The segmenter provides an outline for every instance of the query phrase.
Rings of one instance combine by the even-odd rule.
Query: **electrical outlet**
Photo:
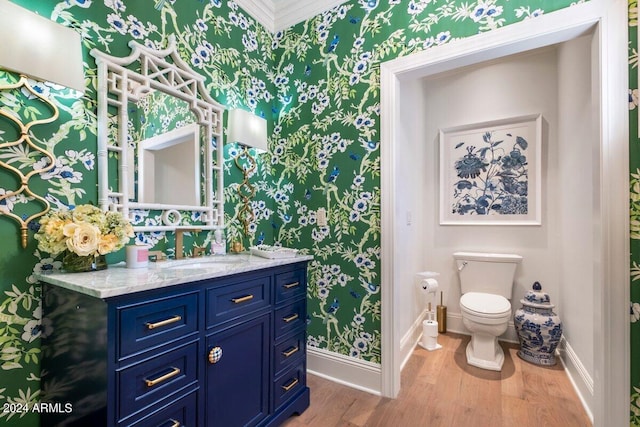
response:
[[[319,208],[316,213],[317,225],[322,227],[327,226],[327,220],[326,209],[324,208]]]

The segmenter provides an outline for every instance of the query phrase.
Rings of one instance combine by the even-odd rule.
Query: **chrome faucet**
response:
[[[196,228],[176,228],[175,233],[175,259],[180,259],[184,258],[183,237],[184,232],[199,232],[203,230]]]

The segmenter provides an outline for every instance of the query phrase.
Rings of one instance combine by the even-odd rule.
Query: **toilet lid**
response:
[[[460,305],[469,311],[477,313],[481,315],[492,315],[505,313],[510,311],[511,306],[508,300],[500,295],[472,292],[468,292],[460,297]]]

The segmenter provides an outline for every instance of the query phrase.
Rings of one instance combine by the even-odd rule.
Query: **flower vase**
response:
[[[105,255],[87,256],[80,256],[73,252],[66,251],[62,260],[62,267],[65,272],[87,272],[103,270],[107,268],[107,265]]]

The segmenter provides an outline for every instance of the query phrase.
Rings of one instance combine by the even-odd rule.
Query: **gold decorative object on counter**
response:
[[[231,252],[239,253],[244,251],[245,249],[243,245],[240,241],[236,241],[231,244]]]

